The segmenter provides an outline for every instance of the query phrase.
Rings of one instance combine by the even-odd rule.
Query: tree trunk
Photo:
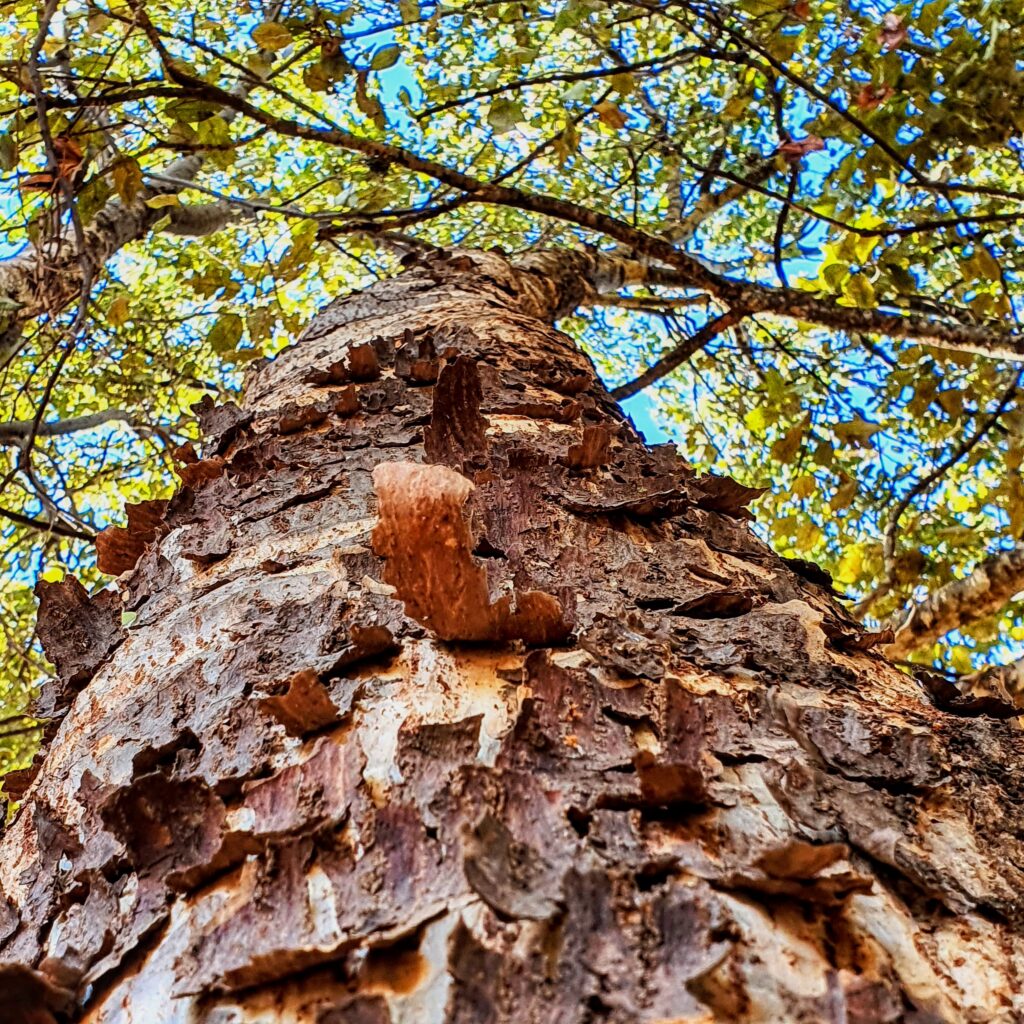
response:
[[[587,253],[544,253],[514,267],[497,254],[440,254],[325,310],[299,341],[251,380],[244,409],[205,407],[206,457],[182,453],[182,488],[170,504],[132,508],[128,526],[100,536],[100,562],[121,575],[119,590],[88,599],[74,581],[41,585],[40,633],[63,681],[43,698],[63,719],[0,849],[3,1021],[346,1024],[462,1022],[760,1022],[1019,1021],[1024,1019],[1024,821],[1020,732],[989,717],[957,717],[927,702],[914,680],[888,665],[831,597],[818,570],[778,558],[750,533],[743,506],[755,493],[721,478],[697,478],[670,446],[646,447],[570,340],[549,325],[589,294],[594,261]]]

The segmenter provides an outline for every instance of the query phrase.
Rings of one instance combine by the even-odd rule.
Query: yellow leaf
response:
[[[112,171],[115,189],[120,199],[127,204],[133,202],[141,189],[143,181],[141,168],[136,160],[132,158],[118,160],[114,165]]]
[[[801,523],[794,539],[794,547],[799,551],[805,553],[811,552],[822,537],[822,532],[818,526],[808,520]]]
[[[744,423],[753,433],[758,434],[764,431],[767,424],[767,420],[765,414],[765,410],[761,407],[755,407],[748,412],[744,418]]]
[[[955,671],[961,674],[965,674],[971,672],[973,668],[969,649],[962,645],[955,645],[950,652],[950,661]]]
[[[180,206],[180,201],[178,196],[173,194],[166,194],[153,196],[145,200],[146,206],[152,209],[157,209],[175,206]]]
[[[863,569],[865,552],[863,545],[855,544],[847,548],[844,552],[837,568],[836,575],[837,582],[851,584],[857,581]]]
[[[106,313],[106,317],[109,323],[116,327],[122,326],[130,317],[130,308],[128,298],[122,295],[114,299],[109,306]]]
[[[271,51],[283,50],[291,44],[293,40],[292,34],[286,26],[273,21],[265,21],[253,29],[251,35],[255,43],[262,48]]]

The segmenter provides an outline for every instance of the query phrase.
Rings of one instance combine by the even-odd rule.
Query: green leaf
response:
[[[207,335],[206,341],[215,353],[222,354],[233,353],[242,337],[244,324],[241,316],[234,313],[224,313],[217,320]]]
[[[399,0],[398,7],[401,18],[404,23],[412,23],[420,20],[421,14],[418,0]]]
[[[874,288],[865,274],[860,273],[849,276],[844,288],[844,294],[854,305],[864,308],[869,307],[874,304],[875,294]]]
[[[0,169],[7,171],[13,170],[17,166],[18,162],[19,149],[15,139],[8,133],[4,133],[0,135]]]
[[[220,108],[217,104],[207,101],[188,99],[173,100],[164,107],[165,114],[171,118],[189,124],[197,124],[219,114]]]
[[[519,123],[524,120],[522,108],[519,102],[504,98],[499,98],[490,105],[487,116],[487,122],[499,135],[509,132]]]
[[[374,70],[380,71],[391,67],[397,63],[401,54],[401,48],[397,45],[392,44],[384,47],[374,53],[370,62],[370,67]]]

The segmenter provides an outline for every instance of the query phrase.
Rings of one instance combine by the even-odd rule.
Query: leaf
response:
[[[878,108],[890,98],[894,92],[893,88],[887,85],[878,86],[868,83],[861,88],[854,101],[855,105],[863,110],[872,110]]]
[[[243,321],[240,315],[233,313],[224,313],[217,320],[207,335],[206,340],[215,353],[222,354],[233,353],[243,334]]]
[[[866,544],[858,543],[849,546],[843,553],[836,572],[836,581],[848,585],[857,582],[864,568],[866,549]]]
[[[60,179],[69,182],[75,177],[84,160],[83,151],[78,141],[65,135],[58,135],[53,141],[53,148],[57,163],[57,174]]]
[[[252,30],[251,36],[255,43],[263,49],[274,52],[284,49],[293,43],[293,37],[290,31],[285,25],[272,21],[265,21]]]
[[[766,413],[763,407],[758,406],[753,408],[747,412],[744,418],[744,422],[747,428],[755,434],[759,434],[764,431],[768,423]]]
[[[383,107],[377,98],[369,95],[367,88],[367,70],[360,70],[357,75],[355,95],[357,108],[365,115],[371,118],[375,125],[382,131],[386,128],[386,119]]]
[[[500,97],[490,105],[487,116],[487,122],[499,134],[509,133],[524,118],[521,106],[518,102]]]
[[[878,35],[878,40],[884,51],[891,51],[899,47],[907,37],[908,31],[901,18],[893,13],[887,13],[882,20],[882,27]]]
[[[307,88],[314,92],[328,92],[332,79],[323,61],[318,61],[303,70],[303,81]]]
[[[859,489],[856,479],[847,477],[844,475],[841,482],[832,498],[829,506],[832,512],[838,512],[850,506]]]
[[[957,388],[950,388],[940,392],[936,397],[939,404],[951,419],[957,419],[963,414],[964,392]]]
[[[997,281],[1001,279],[1000,265],[987,248],[981,244],[976,244],[974,252],[969,263],[970,268],[975,274],[977,280]]]
[[[152,209],[157,209],[180,206],[180,198],[175,194],[164,194],[149,197],[145,201],[145,205]]]
[[[627,122],[627,118],[620,108],[610,101],[606,101],[597,104],[595,108],[601,121],[605,124],[615,129],[621,129],[625,127]]]
[[[115,327],[120,327],[130,319],[130,306],[128,298],[124,294],[114,299],[107,308],[106,314],[106,318],[111,325]]]
[[[164,106],[164,112],[167,116],[189,125],[200,123],[219,114],[219,106],[211,102],[186,98],[174,100]]]
[[[799,163],[803,157],[810,153],[825,150],[824,140],[816,135],[809,135],[801,140],[790,140],[779,145],[777,152],[791,165]]]
[[[76,197],[76,206],[78,214],[84,224],[90,223],[98,212],[112,195],[112,187],[106,178],[97,176],[85,184]]]
[[[19,151],[18,146],[14,138],[8,133],[4,133],[0,135],[0,169],[7,171],[13,170],[17,166]]]
[[[246,315],[246,324],[249,338],[255,345],[270,338],[276,321],[276,316],[273,310],[265,306],[251,309]]]
[[[397,63],[401,54],[401,48],[397,45],[393,44],[384,47],[374,53],[370,62],[370,67],[374,70],[380,71],[391,67]]]
[[[574,126],[570,122],[554,141],[552,148],[557,158],[559,167],[563,169],[569,157],[578,152],[579,144],[579,135]]]
[[[94,35],[101,33],[107,27],[112,23],[112,19],[105,13],[95,8],[90,7],[86,23],[88,32]]]
[[[402,21],[407,24],[420,20],[421,14],[418,0],[399,0],[398,4],[398,8]]]
[[[970,649],[963,645],[955,645],[951,648],[949,660],[952,666],[955,671],[960,674],[966,674],[972,671],[974,666],[971,657]]]
[[[852,420],[834,424],[833,431],[844,445],[860,448],[870,447],[871,438],[882,429],[879,425],[871,423],[858,416]]]
[[[804,425],[801,423],[788,430],[783,436],[774,442],[771,449],[772,457],[780,462],[787,464],[791,462],[799,450],[804,432]]]
[[[800,498],[805,499],[809,498],[817,492],[818,488],[815,478],[808,473],[799,477],[795,480],[791,489],[794,496]]]
[[[113,165],[112,174],[115,190],[124,204],[131,204],[141,191],[143,183],[142,171],[137,161],[133,158],[120,159]]]
[[[852,274],[845,283],[844,295],[857,306],[864,308],[874,305],[875,295],[874,287],[864,273]]]
[[[621,97],[627,97],[635,91],[637,86],[637,81],[634,75],[629,72],[621,72],[609,77],[608,82],[609,86]]]

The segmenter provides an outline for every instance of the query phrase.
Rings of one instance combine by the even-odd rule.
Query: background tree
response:
[[[1015,3],[934,2],[890,7],[832,2],[464,4],[255,4],[227,20],[215,4],[65,3],[5,3],[2,163],[9,259],[0,267],[4,549],[4,686],[14,715],[44,670],[31,639],[33,577],[73,569],[96,581],[91,539],[128,501],[167,495],[173,485],[168,448],[195,434],[194,401],[236,389],[247,364],[279,349],[329,294],[392,272],[401,253],[454,242],[524,251],[541,245],[588,244],[623,258],[621,278],[564,326],[594,354],[620,397],[655,388],[658,416],[694,463],[772,487],[760,506],[762,528],[778,551],[827,565],[861,617],[898,628],[930,594],[944,613],[920,611],[892,651],[958,674],[1013,660],[1023,628],[1018,603],[1021,521],[1017,303],[1020,205],[1020,15]],[[973,573],[980,590],[951,582]],[[19,741],[30,721],[10,719]]]

